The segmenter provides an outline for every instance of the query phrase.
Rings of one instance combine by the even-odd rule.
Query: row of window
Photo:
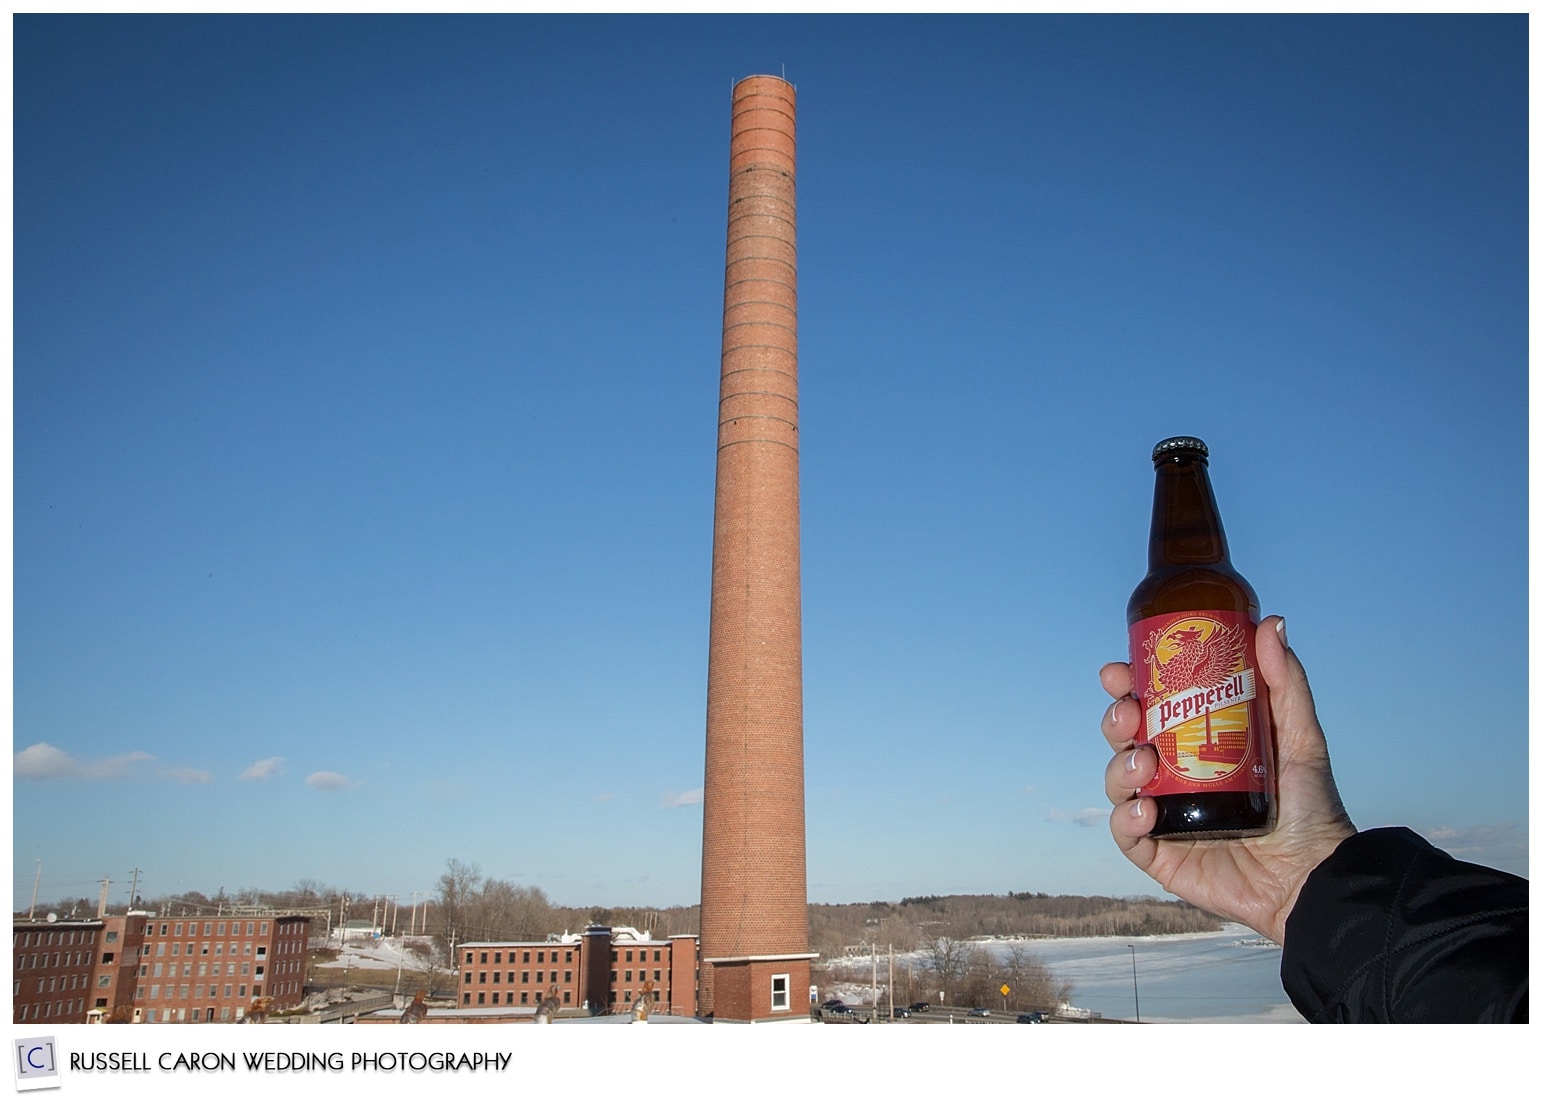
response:
[[[239,985],[239,989],[233,992],[233,985],[225,984],[221,995],[221,985],[211,984],[207,985],[208,997],[215,998],[247,997],[248,985],[244,984]],[[174,985],[166,984],[164,999],[178,998],[185,999],[189,998],[189,984]],[[153,999],[161,998],[162,984],[151,984],[149,988],[148,998]],[[198,999],[205,998],[205,984],[193,985],[192,998]],[[145,987],[141,986],[136,989],[136,998],[141,999],[145,998]],[[252,986],[252,996],[261,995],[261,984]]]
[[[229,936],[242,936],[242,922],[202,922],[202,936],[227,936],[227,927]],[[162,922],[160,926],[160,935],[184,936],[184,926],[188,936],[199,936],[199,923],[184,924],[183,922],[169,923]],[[260,936],[267,936],[269,922],[254,923],[249,921],[244,923],[244,934],[251,937],[254,933],[254,925],[258,928],[255,933]],[[146,924],[146,935],[155,935],[154,924]]]
[[[204,942],[199,943],[187,942],[186,956],[193,956],[195,945],[199,947],[198,955],[207,956],[212,952],[216,957],[225,955],[225,942]],[[253,942],[233,942],[229,943],[229,956],[253,955]],[[167,956],[167,943],[161,942],[154,945],[154,956]],[[182,955],[182,942],[171,942],[170,955],[174,957]],[[267,949],[265,945],[257,945],[255,956],[262,957],[266,955]],[[140,950],[142,956],[151,956],[151,945],[147,942]]]
[[[53,930],[19,931],[13,935],[13,947],[17,949],[35,945],[55,945],[94,944],[96,929],[73,929],[63,931]],[[106,938],[107,943],[117,942],[118,931],[108,931]]]
[[[93,963],[93,954],[88,951],[74,951],[66,953],[43,953],[15,954],[16,970],[37,968],[62,967],[82,967]],[[112,954],[104,958],[110,963]]]
[[[23,1004],[16,1013],[15,1021],[19,1022],[44,1020],[51,1017],[78,1016],[84,1009],[84,999]]]
[[[72,976],[50,977],[39,977],[35,994],[39,995],[61,991],[83,989],[89,986],[90,980],[89,975],[77,974]],[[97,978],[97,987],[109,987],[112,979],[108,974]],[[22,980],[16,980],[13,985],[13,997],[21,994]]]
[[[539,970],[534,973],[534,982],[538,984],[545,984],[545,975],[543,971]],[[488,984],[488,972],[484,970],[477,973],[477,983]],[[531,973],[528,969],[519,973],[521,983],[531,983]],[[561,983],[572,983],[572,970],[564,970],[562,976]],[[503,972],[499,970],[493,970],[491,983],[496,984],[500,983]],[[466,970],[464,982],[468,984],[472,983],[473,972]],[[507,982],[511,984],[515,983],[515,972],[509,971]],[[557,982],[557,970],[551,970],[550,976],[552,981]]]
[[[515,1005],[515,992],[509,991],[501,1004],[500,999],[501,992],[493,991],[491,995],[491,1005]],[[532,1005],[531,992],[523,991],[519,993],[519,1005]],[[487,992],[476,992],[476,1006],[489,1005]],[[572,990],[565,990],[562,994],[563,1005],[572,1005]],[[472,1006],[472,993],[464,992],[461,1005]],[[533,1004],[538,1005],[542,1000],[542,991],[534,991]]]
[[[492,963],[498,965],[503,964],[503,950],[491,951]],[[536,964],[546,964],[546,950],[536,950]],[[475,963],[476,951],[467,950],[464,962],[469,965]],[[479,963],[485,965],[489,963],[489,951],[481,950]],[[573,950],[560,951],[565,954],[563,963],[571,964],[573,959]],[[508,964],[516,963],[516,950],[508,950]],[[531,950],[524,950],[522,963],[529,964],[531,960]],[[550,950],[552,963],[557,963],[559,950]],[[627,959],[630,960],[630,952]]]
[[[208,963],[199,963],[197,975],[201,977],[212,975],[217,977],[221,975],[236,976],[237,962],[229,962],[224,965],[224,972],[221,973],[221,963],[214,963],[212,973]],[[148,976],[161,977],[165,968],[166,975],[177,976],[177,965],[174,963],[167,965],[156,963],[152,965],[139,965],[139,975],[143,977]],[[191,962],[183,962],[181,976],[191,978],[193,965]],[[253,967],[248,963],[240,963],[240,976],[249,976]],[[254,973],[260,978],[264,973],[264,965],[257,965]]]

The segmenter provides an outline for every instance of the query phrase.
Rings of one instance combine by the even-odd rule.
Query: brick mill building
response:
[[[457,948],[459,967],[458,1005],[460,1010],[536,1006],[554,994],[562,1008],[586,1009],[595,1014],[630,1011],[646,991],[651,994],[653,1013],[691,1016],[697,1013],[698,938],[693,935],[677,935],[659,941],[631,928],[591,926],[582,934],[535,942],[473,942]]]
[[[13,926],[13,1022],[79,1023],[101,1020],[154,1023],[233,1022],[242,1020],[255,1000],[268,999],[272,1011],[298,1006],[302,998],[310,916],[286,915],[163,918],[140,912],[78,921],[16,921]]]
[[[719,1021],[757,1022],[802,1017],[810,980],[804,813],[799,495],[795,90],[783,78],[752,75],[733,88],[709,646],[702,854],[700,1012]]]

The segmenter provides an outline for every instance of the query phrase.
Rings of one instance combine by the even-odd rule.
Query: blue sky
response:
[[[743,75],[783,72],[799,89],[800,370],[809,893],[818,902],[966,891],[1155,893],[1107,838],[1097,667],[1125,653],[1124,600],[1145,569],[1153,442],[1179,432],[1205,437],[1235,559],[1308,665],[1345,800],[1360,827],[1406,823],[1460,853],[1524,873],[1527,854],[1527,28],[1525,18],[93,18],[20,16],[14,23],[14,891],[91,895],[107,875],[118,903],[136,867],[144,895],[290,885],[301,878],[402,898],[429,889],[451,856],[574,905],[696,902],[730,85]]]

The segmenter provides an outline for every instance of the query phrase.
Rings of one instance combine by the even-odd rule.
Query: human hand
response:
[[[1255,644],[1259,670],[1268,687],[1276,739],[1278,799],[1276,828],[1268,835],[1237,840],[1150,839],[1156,813],[1139,792],[1155,775],[1158,763],[1154,746],[1134,744],[1141,721],[1141,707],[1132,695],[1133,678],[1128,663],[1107,663],[1099,673],[1104,688],[1115,699],[1105,712],[1100,727],[1115,753],[1105,773],[1105,789],[1114,808],[1109,821],[1114,840],[1126,857],[1170,892],[1197,906],[1242,923],[1283,945],[1287,918],[1309,873],[1355,830],[1338,796],[1322,731],[1304,669],[1286,642],[1283,618],[1270,617],[1259,625]]]

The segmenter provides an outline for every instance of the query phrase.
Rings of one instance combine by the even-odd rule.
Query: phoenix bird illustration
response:
[[[1164,689],[1173,692],[1191,689],[1207,689],[1223,684],[1243,663],[1246,651],[1246,637],[1242,630],[1221,625],[1206,639],[1199,628],[1192,626],[1172,632],[1165,637],[1176,643],[1177,651],[1166,663],[1160,665],[1159,672]],[[1213,738],[1210,713],[1204,713],[1205,729],[1205,745],[1199,752],[1201,757],[1219,758],[1227,754],[1218,747]]]

